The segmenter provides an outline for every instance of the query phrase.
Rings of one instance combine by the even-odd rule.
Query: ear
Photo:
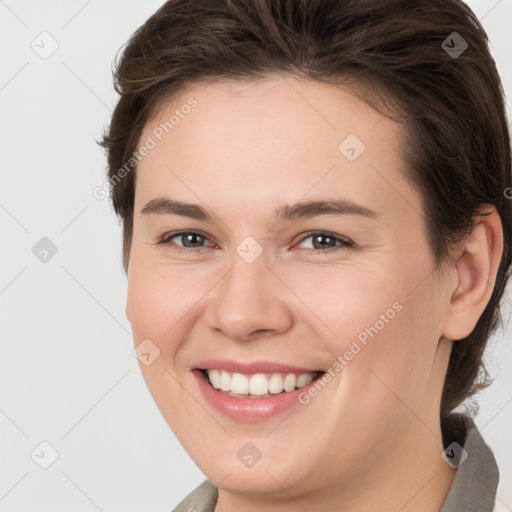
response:
[[[480,214],[486,214],[476,219],[476,224],[472,232],[462,244],[462,253],[456,263],[453,264],[453,269],[456,274],[455,284],[449,291],[451,296],[442,336],[452,340],[458,340],[466,337],[472,332],[489,301],[493,291],[497,273],[503,250],[503,230],[500,217],[493,205],[484,205],[480,210]]]

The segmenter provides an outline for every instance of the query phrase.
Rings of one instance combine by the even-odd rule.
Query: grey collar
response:
[[[492,512],[494,508],[499,477],[498,466],[491,450],[482,437],[471,417],[457,413],[452,413],[442,420],[443,444],[446,450],[453,443],[458,443],[467,453],[467,458],[458,466],[453,483],[439,512]]]

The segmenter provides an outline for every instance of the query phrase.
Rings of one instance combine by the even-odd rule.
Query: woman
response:
[[[479,378],[485,344],[498,325],[500,300],[511,271],[511,159],[502,88],[484,30],[471,10],[459,0],[408,1],[292,0],[170,0],[136,30],[120,58],[114,79],[120,97],[102,144],[108,151],[109,188],[115,210],[123,223],[123,259],[128,278],[127,313],[143,375],[162,414],[193,460],[208,479],[177,506],[176,511],[362,511],[492,511],[499,474],[495,459],[470,417],[452,410],[488,383]]]

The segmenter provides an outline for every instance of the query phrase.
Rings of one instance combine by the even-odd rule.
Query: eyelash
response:
[[[331,253],[338,248],[342,247],[345,248],[352,248],[356,245],[347,238],[337,236],[332,233],[324,231],[316,231],[312,232],[309,232],[303,236],[298,243],[299,245],[309,238],[316,235],[325,235],[329,238],[332,238],[342,243],[340,245],[323,250],[319,249],[302,249],[310,253],[321,253],[319,254]],[[177,237],[191,234],[194,235],[199,235],[201,238],[208,239],[205,235],[195,231],[179,231],[181,232],[172,233],[164,235],[156,244],[170,247],[174,251],[181,253],[182,252],[197,252],[209,246],[192,248],[194,247],[181,247],[171,242],[170,240]]]

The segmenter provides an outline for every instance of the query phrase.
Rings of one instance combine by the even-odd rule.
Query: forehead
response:
[[[275,77],[256,81],[230,81],[196,84],[182,91],[160,107],[146,125],[140,140],[141,145],[152,138],[154,146],[140,163],[137,170],[136,209],[141,209],[142,203],[169,192],[186,200],[197,202],[200,196],[218,204],[228,200],[233,208],[261,205],[262,201],[275,202],[276,208],[283,203],[297,201],[306,195],[325,195],[335,190],[375,205],[387,201],[397,203],[397,195],[415,195],[401,175],[400,144],[401,126],[386,118],[342,87],[309,80],[286,77]]]

